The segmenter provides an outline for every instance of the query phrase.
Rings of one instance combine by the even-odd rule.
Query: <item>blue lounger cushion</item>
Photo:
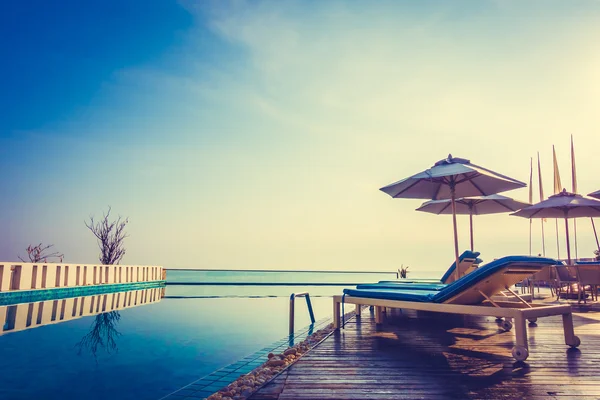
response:
[[[542,257],[518,256],[508,256],[493,261],[483,266],[438,290],[411,290],[410,288],[386,289],[344,289],[344,294],[357,297],[363,297],[392,300],[424,302],[443,303],[464,292],[495,274],[503,269],[512,265],[527,264],[533,264],[543,266],[562,264],[558,261],[553,259]]]
[[[442,303],[460,293],[466,290],[489,277],[498,271],[511,264],[526,263],[533,263],[547,266],[561,264],[558,260],[542,257],[520,256],[507,256],[490,262],[483,266],[453,282],[447,286],[444,290],[438,292],[434,299],[435,303]]]
[[[398,282],[392,282],[388,283],[364,284],[357,285],[356,289],[397,289],[420,290],[429,290],[438,291],[446,287],[448,284],[437,283],[415,282],[416,283]]]
[[[575,265],[600,265],[600,261],[596,260],[597,261],[575,261]]]
[[[396,300],[418,302],[432,302],[433,296],[438,293],[438,291],[399,289],[344,289],[344,294],[357,297],[363,297],[379,299]]]

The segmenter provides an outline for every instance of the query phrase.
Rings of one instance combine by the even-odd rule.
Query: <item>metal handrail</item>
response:
[[[290,299],[289,327],[289,335],[293,335],[294,331],[294,326],[295,304],[295,297],[305,297],[309,314],[310,315],[311,323],[313,324],[315,323],[315,319],[309,294],[308,292],[302,292],[300,293],[295,293],[291,294]]]

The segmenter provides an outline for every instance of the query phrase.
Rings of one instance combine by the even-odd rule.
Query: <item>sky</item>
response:
[[[91,216],[99,217],[111,206],[113,214],[128,217],[125,264],[160,265],[171,268],[287,269],[393,271],[405,264],[413,271],[444,270],[454,260],[451,217],[415,212],[421,200],[391,199],[378,188],[424,170],[450,153],[527,183],[531,158],[540,152],[545,196],[552,194],[552,145],[556,146],[563,185],[570,189],[570,134],[574,137],[579,191],[584,194],[600,189],[597,166],[600,94],[600,1],[302,1],[66,1],[56,4],[43,1],[3,2],[0,8],[0,84],[0,192],[0,260],[15,261],[29,244],[50,243],[72,263],[96,263],[98,251],[95,239],[83,223]],[[529,254],[529,220],[503,215],[475,216],[475,247],[485,262],[509,254]],[[591,258],[595,243],[589,219],[578,221],[578,256]],[[555,222],[546,223],[546,255],[556,256]],[[468,217],[458,216],[461,250],[469,248]],[[533,252],[542,253],[540,221],[533,221]],[[505,194],[527,201],[527,188]],[[563,224],[559,228],[562,257],[565,250]]]

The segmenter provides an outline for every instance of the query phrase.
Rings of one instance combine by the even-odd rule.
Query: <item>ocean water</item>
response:
[[[199,378],[236,361],[288,335],[289,298],[292,293],[309,291],[317,320],[332,315],[331,296],[342,292],[343,287],[362,283],[395,278],[395,273],[351,273],[236,271],[190,271],[174,270],[167,273],[168,284],[164,292],[154,289],[49,301],[0,306],[0,400],[41,399],[158,399]],[[310,323],[305,301],[299,298],[296,303],[296,327],[300,328]]]
[[[280,271],[258,270],[237,271],[225,270],[194,270],[174,269],[168,271],[168,281],[172,284],[180,283],[191,284],[213,285],[233,283],[251,285],[284,285],[288,286],[303,285],[322,285],[355,284],[367,282],[373,282],[384,279],[396,279],[396,271],[384,272],[362,272],[316,271]]]

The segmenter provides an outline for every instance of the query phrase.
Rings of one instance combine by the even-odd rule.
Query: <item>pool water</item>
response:
[[[12,400],[29,399],[158,399],[194,381],[288,336],[289,294],[301,291],[310,291],[316,320],[332,315],[331,296],[342,292],[341,286],[263,286],[249,287],[232,284],[225,286],[167,286],[164,297],[148,294],[152,289],[49,301],[0,307],[0,399]],[[305,299],[297,299],[295,325],[300,328],[310,324]]]

